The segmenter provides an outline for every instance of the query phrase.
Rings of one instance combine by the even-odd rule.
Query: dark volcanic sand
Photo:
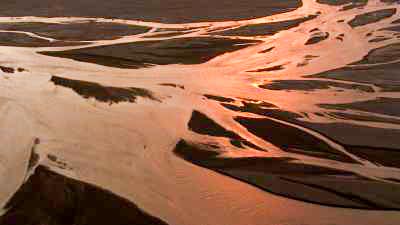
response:
[[[121,24],[113,23],[106,23],[88,22],[69,24],[34,23],[0,23],[0,30],[15,31],[21,31],[34,33],[40,36],[48,37],[53,38],[58,40],[71,41],[83,41],[98,40],[115,39],[123,36],[130,35],[140,34],[146,32],[150,30],[150,28],[139,26]]]
[[[236,139],[240,139],[240,136],[231,131],[227,130],[212,120],[204,114],[198,111],[193,111],[191,118],[188,124],[188,128],[192,131],[197,133],[206,135],[224,137]]]
[[[373,84],[381,88],[385,92],[396,92],[400,90],[400,77],[398,76],[398,72],[400,67],[400,63],[389,63],[389,64],[354,67],[345,67],[326,72],[319,74],[308,76],[315,78],[325,78],[357,82],[369,84]]]
[[[312,35],[307,41],[305,44],[305,45],[309,45],[316,44],[329,38],[329,33],[325,32],[317,32],[319,33],[312,34]]]
[[[372,50],[361,60],[357,62],[353,63],[353,65],[357,65],[383,63],[391,62],[400,59],[400,43],[395,43],[397,44],[392,44],[379,48]]]
[[[363,114],[354,114],[343,112],[330,112],[329,115],[334,117],[348,120],[365,121],[374,122],[391,123],[396,124],[400,124],[400,119],[394,118],[388,118],[375,116]]]
[[[357,155],[359,157],[375,163],[379,165],[390,167],[400,168],[400,149],[377,148],[376,148],[364,146],[347,146],[346,149],[353,154]]]
[[[244,148],[244,145],[252,148],[258,150],[264,150],[259,147],[244,139],[237,134],[231,131],[226,129],[208,117],[204,114],[198,111],[193,111],[190,121],[188,123],[188,127],[190,131],[200,134],[205,135],[220,137],[225,137],[230,139],[230,143],[235,146],[240,148]]]
[[[190,162],[235,178],[272,193],[308,202],[332,206],[379,210],[400,210],[399,189],[396,185],[366,178],[352,172],[301,163],[292,158],[265,158],[261,157],[239,158],[223,158],[219,154],[218,144],[199,144],[181,140],[174,149],[175,154]],[[125,225],[166,224],[160,220],[142,211],[132,203],[98,187],[71,179],[50,171],[40,165],[34,174],[14,196],[8,205],[11,209],[0,218],[0,224],[82,225],[107,224]],[[69,1],[34,0],[24,3],[3,0],[0,4],[0,15],[27,15],[62,16],[68,15],[128,18],[167,22],[183,22],[236,19],[264,16],[291,10],[290,6],[299,7],[299,1],[256,0],[251,3],[245,2],[218,1],[211,3],[207,0],[165,0],[161,3],[154,1],[120,0],[102,3],[94,0]],[[112,67],[133,69],[150,67],[156,65],[185,64],[197,64],[206,62],[216,56],[260,43],[257,41],[209,37],[195,37],[156,41],[146,41],[55,52],[42,52],[42,54]],[[400,152],[394,147],[400,145],[399,130],[380,129],[342,123],[322,124],[300,121],[299,118],[307,117],[307,113],[288,112],[266,102],[260,103],[245,99],[242,106],[228,104],[242,100],[217,95],[203,94],[203,102],[216,101],[226,108],[234,111],[245,112],[277,118],[312,129],[340,144],[351,153],[379,165],[398,167]],[[346,89],[356,89],[361,92],[375,92],[372,88],[364,84],[374,84],[386,91],[400,90],[398,76],[399,62],[383,65],[369,65],[399,58],[398,46],[373,51],[362,61],[339,69],[319,74],[314,76],[333,80],[277,80],[259,87],[273,90],[312,91],[331,88]],[[53,25],[38,23],[0,24],[0,29],[27,31],[64,41],[51,43],[21,34],[3,34],[6,45],[25,46],[56,46],[64,44],[76,44],[65,41],[104,39],[113,39],[126,35],[140,34],[149,30],[145,27],[86,22],[81,24],[71,24]],[[251,133],[288,152],[337,161],[332,163],[357,168],[356,161],[318,138],[298,128],[266,118],[250,118],[246,116],[233,118]],[[150,90],[134,87],[116,87],[98,83],[53,76],[50,81],[61,90],[70,89],[80,96],[111,104],[123,102],[135,103],[138,98],[160,101]],[[230,141],[231,145],[243,149],[232,149],[238,152],[248,147],[263,150],[243,138],[232,130],[224,127],[202,112],[194,110],[187,129],[201,137],[207,135]],[[368,111],[369,107],[397,116],[399,112],[390,105],[397,106],[397,101],[389,100],[380,105],[370,101],[349,104],[319,106],[339,111],[329,112],[336,118],[364,121],[398,123],[399,120],[342,113],[341,109],[353,109]],[[214,30],[212,34],[249,36],[268,35],[297,26],[317,16],[312,15],[307,17],[293,20],[266,24],[248,25],[223,32]],[[375,22],[392,16],[395,11],[388,9],[356,16],[349,24],[355,27]],[[316,44],[329,38],[329,32],[311,32],[306,45]],[[352,3],[342,8],[347,9],[365,5],[366,1],[340,1],[320,0],[319,2],[336,5]],[[256,72],[272,72],[285,69],[283,64],[251,71]],[[48,159],[63,168],[68,165],[49,153]],[[185,87],[176,83],[158,83],[164,86],[184,89]],[[341,83],[332,79],[356,81],[360,84]],[[165,37],[172,34],[155,33],[154,37]],[[187,31],[176,30],[172,35],[181,34]],[[261,52],[271,52],[274,47],[270,47]],[[11,71],[9,67],[2,67],[3,72]],[[384,138],[385,146],[379,145]],[[357,146],[361,143],[369,146]],[[188,83],[187,90],[192,88]]]
[[[14,73],[15,71],[15,69],[11,67],[1,66],[0,65],[0,70],[5,73]]]
[[[243,102],[243,106],[239,106],[223,103],[221,105],[230,110],[242,112],[247,112],[270,117],[285,121],[302,126],[315,131],[341,145],[348,151],[360,157],[379,164],[397,167],[400,163],[398,159],[392,156],[400,153],[398,147],[400,144],[399,138],[400,133],[399,130],[375,128],[365,126],[342,123],[328,123],[330,124],[306,122],[299,119],[304,115],[291,112],[285,111],[276,107],[261,103],[262,104]],[[286,127],[282,124],[278,124],[267,119],[249,119],[252,120],[260,120],[261,122],[253,123],[252,131],[285,150],[296,153],[337,160],[343,160],[335,151],[323,144],[324,148],[318,147],[319,140],[295,128]],[[320,107],[327,107],[337,109],[342,109],[355,107],[360,110],[370,110],[377,113],[384,111],[390,112],[390,108],[397,110],[396,104],[392,104],[389,100],[383,101],[370,101],[344,105],[323,105]],[[381,117],[365,116],[355,115],[342,112],[336,112],[329,115],[339,118],[363,121],[400,123],[400,120],[390,119],[385,119]],[[395,110],[393,113],[398,114]],[[389,154],[385,154],[388,150]],[[305,134],[298,134],[299,132]]]
[[[340,9],[343,10],[347,10],[359,7],[361,7],[365,6],[368,2],[368,0],[317,0],[318,3],[331,5],[338,6],[345,5]]]
[[[381,29],[381,30],[388,31],[393,31],[397,33],[399,33],[400,31],[400,25],[395,25],[397,26],[393,26],[386,28]]]
[[[285,67],[282,65],[279,65],[275,66],[269,67],[253,70],[246,71],[249,72],[270,72],[274,71],[283,70]]]
[[[260,158],[256,157],[248,158],[224,158],[218,157],[219,154],[211,146],[195,144],[182,140],[176,145],[174,153],[186,160],[195,164],[224,174],[251,184],[257,187],[272,193],[299,200],[332,206],[367,209],[385,210],[400,209],[400,202],[393,196],[398,196],[400,190],[393,184],[376,181],[367,179],[348,172],[310,165],[298,163],[294,163],[292,158]]]
[[[316,80],[275,80],[271,83],[259,86],[259,87],[271,90],[286,90],[309,91],[313,91],[322,89],[337,88],[350,89],[357,90],[365,92],[373,92],[373,90],[370,86],[364,85],[341,83],[332,81]]]
[[[309,16],[292,20],[278,22],[274,22],[262,24],[247,25],[239,28],[223,31],[211,33],[213,34],[227,36],[255,36],[268,35],[272,35],[280,31],[286,30],[295,27],[299,26],[302,23],[315,18],[318,17],[315,15],[311,15]]]
[[[341,161],[354,163],[354,160],[333,148],[324,142],[300,129],[293,127],[265,118],[256,118],[238,117],[234,119],[255,135],[273,144],[286,151],[309,155]]]
[[[332,123],[319,123],[303,122],[299,122],[299,125],[315,130],[321,133],[342,144],[347,150],[347,146],[363,146],[375,148],[390,149],[399,149],[400,143],[400,131],[397,129],[392,129],[376,128],[367,126],[351,124],[342,122]]]
[[[71,89],[81,96],[85,98],[93,98],[97,100],[97,101],[106,102],[110,104],[124,102],[128,102],[132,103],[136,102],[137,98],[140,97],[145,98],[156,101],[160,101],[155,97],[151,91],[142,88],[130,87],[118,87],[104,86],[100,84],[92,82],[76,80],[53,76],[50,81],[56,85]]]
[[[94,63],[102,65],[123,68],[129,68],[131,69],[147,67],[154,65],[183,64],[198,64],[203,63],[221,54],[241,49],[247,47],[252,44],[256,44],[260,41],[221,38],[201,37],[196,37],[192,38],[180,38],[158,41],[147,41],[96,47],[84,48],[80,49],[55,52],[42,52],[42,54],[73,59],[80,61]]]
[[[215,21],[236,20],[262,17],[274,14],[290,11],[301,6],[301,0],[254,0],[250,2],[247,0],[242,0],[233,2],[229,0],[210,1],[208,0],[151,0],[144,1],[136,0],[114,0],[110,1],[100,0],[32,0],[26,1],[2,0],[0,3],[0,16],[43,16],[48,17],[63,16],[96,17],[101,17],[131,19],[169,23],[182,23],[206,21]]]
[[[220,102],[234,102],[235,100],[231,98],[220,96],[205,94],[204,96],[208,99]]]
[[[5,225],[108,225],[166,225],[166,223],[159,219],[148,214],[129,201],[110,192],[89,184],[65,177],[49,170],[42,166],[36,168],[35,172],[29,179],[17,192],[7,204],[8,210],[5,214],[0,217],[0,224]]]
[[[73,42],[57,41],[51,42],[47,40],[31,37],[25,34],[19,33],[0,32],[0,46],[6,46],[27,47],[48,47],[65,46],[82,45],[86,43]]]
[[[400,98],[377,98],[377,99],[365,101],[356,102],[344,104],[320,104],[321,107],[330,109],[334,109],[343,110],[350,109],[381,114],[393,116],[400,117]]]
[[[389,92],[395,92],[400,90],[400,76],[397,75],[400,68],[400,62],[394,62],[394,60],[400,59],[400,44],[393,44],[373,50],[360,61],[352,63],[352,65],[328,71],[313,75],[306,76],[312,78],[324,78],[342,80],[369,84],[373,84],[379,87],[384,91]]]
[[[384,19],[388,18],[392,16],[397,12],[396,8],[393,8],[389,9],[384,9],[366,13],[355,16],[352,20],[347,23],[352,27],[356,27],[366,25],[368,24],[377,22]]]
[[[340,5],[351,4],[364,3],[368,1],[369,0],[317,0],[318,3],[332,5],[337,5],[335,6]]]

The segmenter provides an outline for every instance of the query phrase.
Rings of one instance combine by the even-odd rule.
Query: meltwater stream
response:
[[[39,221],[44,224],[73,223],[56,211],[46,210],[47,204],[74,211],[67,214],[74,224],[106,223],[106,217],[96,220],[87,209],[98,206],[98,196],[111,207],[99,207],[98,214],[122,218],[121,224],[137,220],[146,224],[230,225],[269,225],[398,224],[400,220],[400,151],[400,76],[400,6],[397,1],[349,1],[305,0],[299,8],[295,5],[265,17],[230,21],[220,17],[212,22],[198,22],[178,23],[143,17],[143,21],[124,18],[77,17],[73,15],[26,15],[18,10],[17,17],[0,17],[0,128],[1,132],[0,171],[0,201],[4,209],[0,218],[0,225],[16,222]],[[113,211],[116,207],[122,209],[119,214]]]

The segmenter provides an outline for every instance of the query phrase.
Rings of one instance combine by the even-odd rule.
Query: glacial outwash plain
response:
[[[400,2],[396,0],[147,0],[0,0],[0,225],[379,225],[400,225]]]

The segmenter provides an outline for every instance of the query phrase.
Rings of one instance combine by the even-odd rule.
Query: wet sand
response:
[[[294,159],[286,158],[237,158],[237,159],[218,157],[218,152],[212,151],[210,146],[198,145],[181,140],[177,145],[174,151],[177,155],[195,164],[209,168],[251,184],[270,192],[292,198],[315,203],[339,207],[345,207],[369,209],[394,210],[399,209],[399,203],[393,197],[399,195],[393,190],[398,190],[395,185],[366,179],[344,171],[336,170],[291,162]],[[362,190],[365,185],[374,186],[374,191]]]
[[[116,45],[86,48],[56,52],[40,52],[43,54],[51,56],[63,57],[85,62],[89,62],[107,66],[122,68],[137,68],[150,67],[154,65],[183,64],[198,64],[203,63],[221,54],[241,49],[251,45],[259,43],[259,41],[221,38],[198,37],[196,38],[180,38],[158,41],[147,41]]]
[[[272,35],[279,32],[280,31],[286,30],[298,26],[306,21],[313,19],[317,17],[317,15],[312,15],[305,17],[287,21],[267,23],[263,24],[258,24],[242,26],[242,27],[234,29],[230,29],[225,31],[213,32],[212,34],[220,35],[225,36],[255,36]]]
[[[31,15],[48,17],[65,16],[90,17],[97,17],[116,18],[173,23],[179,23],[234,20],[256,18],[284,12],[290,11],[301,6],[301,1],[297,0],[286,0],[285,2],[273,0],[257,0],[250,3],[247,1],[240,1],[233,3],[231,1],[225,0],[210,3],[206,0],[193,1],[189,0],[169,0],[157,1],[153,0],[144,2],[136,0],[132,1],[117,0],[112,2],[91,0],[83,0],[77,1],[63,0],[55,2],[51,0],[32,0],[28,2],[16,2],[12,0],[5,0],[0,3],[0,16],[31,16]]]
[[[116,195],[108,191],[92,185],[65,177],[54,172],[43,166],[39,166],[35,170],[34,174],[28,179],[9,201],[5,207],[10,209],[0,217],[0,224],[8,225],[19,224],[34,224],[51,225],[74,224],[78,225],[91,224],[116,224],[167,225],[163,221],[144,212],[131,202]]]
[[[82,41],[116,39],[124,36],[140,34],[149,31],[148,27],[129,25],[110,23],[82,22],[83,23],[71,24],[62,24],[40,23],[0,23],[0,30],[13,31],[17,31],[30,32],[44,37],[53,38],[58,40],[67,41]]]
[[[358,15],[348,22],[350,26],[354,27],[363,26],[372,23],[374,23],[386,18],[389,18],[395,14],[397,10],[395,9],[397,8],[389,8],[391,9],[386,9],[370,12],[364,14]]]
[[[99,218],[108,223],[108,218],[120,219],[119,223],[158,223],[199,225],[233,224],[237,225],[296,224],[320,225],[343,224],[366,225],[392,225],[399,221],[400,170],[398,157],[400,128],[398,67],[400,35],[396,29],[400,6],[394,1],[310,1],[246,1],[209,3],[204,1],[163,1],[160,5],[149,2],[94,3],[100,7],[85,7],[93,2],[85,0],[79,4],[68,1],[16,3],[1,1],[0,16],[34,16],[32,17],[0,17],[0,111],[2,116],[0,123],[0,142],[4,147],[0,154],[0,200],[3,205],[12,197],[0,218],[0,224],[6,224],[17,216],[23,222],[38,221],[45,224],[91,224],[99,222],[93,215],[93,210],[106,211]],[[96,201],[109,202],[104,206]],[[27,197],[25,192],[36,192]],[[103,215],[114,215],[103,220]]]
[[[394,92],[398,91],[399,81],[396,75],[400,64],[396,61],[400,58],[399,43],[390,45],[375,49],[369,52],[362,60],[354,62],[351,65],[318,74],[307,76],[313,78],[325,78],[349,81],[353,81],[359,83],[373,84],[381,88],[386,92]]]
[[[291,90],[314,91],[319,89],[340,88],[356,90],[366,92],[373,92],[374,90],[369,86],[357,84],[340,83],[336,82],[320,80],[277,80],[272,83],[261,85],[259,87],[272,90]]]
[[[45,47],[66,46],[81,45],[85,43],[71,42],[57,41],[51,42],[48,40],[38,38],[29,36],[29,35],[21,33],[11,33],[3,32],[5,33],[0,33],[0,46],[5,46],[26,47]]]
[[[54,83],[57,86],[61,86],[66,88],[70,88],[80,95],[84,98],[88,99],[93,98],[101,102],[106,102],[110,104],[116,103],[125,102],[135,103],[138,97],[146,98],[155,101],[161,101],[157,99],[151,91],[142,88],[130,87],[117,87],[103,86],[97,83],[75,80],[52,76],[50,82]]]
[[[300,130],[272,120],[264,119],[260,119],[241,117],[239,117],[234,119],[238,122],[252,133],[277,146],[286,151],[298,152],[306,154],[314,155],[316,157],[324,157],[344,162],[354,163],[354,161],[350,158],[345,155],[341,154],[330,146],[309,134]]]
[[[208,117],[204,114],[198,111],[193,111],[191,118],[188,123],[188,129],[191,131],[199,134],[212,136],[229,138],[232,145],[240,148],[244,148],[244,145],[254,149],[258,150],[265,151],[265,150],[255,145],[241,137],[237,134],[231,131],[226,129]]]

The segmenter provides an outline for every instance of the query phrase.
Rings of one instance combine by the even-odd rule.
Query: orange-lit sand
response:
[[[31,150],[37,137],[41,142],[34,149],[40,157],[37,165],[45,165],[60,174],[99,186],[136,203],[139,207],[171,224],[204,225],[292,225],[296,224],[318,225],[345,224],[364,225],[375,224],[394,225],[400,221],[400,213],[396,211],[363,210],[319,205],[271,194],[248,184],[195,165],[176,156],[173,151],[178,141],[183,139],[198,143],[212,143],[219,146],[219,157],[234,158],[261,157],[293,157],[299,163],[350,172],[374,181],[396,185],[391,204],[396,201],[400,184],[393,181],[400,178],[400,165],[393,167],[381,165],[372,160],[364,159],[352,151],[346,150],[347,145],[364,145],[363,139],[369,139],[374,147],[391,148],[400,144],[400,124],[398,115],[365,110],[349,109],[344,111],[354,116],[365,116],[370,119],[359,119],[334,116],[343,109],[320,107],[320,104],[347,104],[372,100],[383,97],[400,98],[399,91],[386,92],[373,83],[354,80],[304,77],[329,71],[363,59],[371,50],[399,42],[398,33],[379,29],[393,26],[392,22],[399,18],[400,5],[370,0],[366,6],[341,11],[341,6],[319,4],[312,0],[305,0],[302,7],[289,12],[248,20],[175,24],[118,19],[67,17],[0,17],[0,22],[78,23],[89,20],[93,22],[128,24],[149,27],[148,31],[111,40],[82,40],[81,45],[54,47],[22,47],[0,46],[0,62],[2,66],[25,69],[14,73],[0,73],[0,126],[2,151],[0,155],[0,185],[0,202],[4,205],[27,177],[26,170]],[[221,54],[201,64],[183,62],[179,64],[151,65],[151,57],[146,56],[146,67],[137,69],[118,68],[118,64],[106,66],[94,63],[81,56],[80,61],[73,60],[68,50],[80,49],[83,53],[87,47],[95,48],[94,53],[110,61],[111,51],[102,51],[102,46],[121,44],[120,52],[128,42],[161,41],[176,38],[220,37],[213,32],[241,27],[303,18],[310,15],[319,15],[297,26],[269,36],[230,36],[226,38],[258,41],[225,54]],[[238,116],[268,119],[298,130],[316,138],[338,153],[352,159],[353,163],[301,153],[302,149],[287,151],[248,130],[234,119]],[[231,144],[229,138],[201,134],[188,130],[187,124],[194,110],[200,111],[221,126],[266,151],[262,151],[249,147],[239,148]],[[204,97],[205,94],[234,99],[230,106],[242,107],[244,103],[269,103],[283,111],[299,114],[301,118],[291,118],[275,114],[267,116],[244,110],[229,110],[218,101]],[[373,23],[353,28],[347,23],[357,15],[388,8],[397,10],[396,14]],[[313,80],[340,83],[298,90],[296,85],[274,90],[259,87],[281,80]],[[147,91],[152,95],[134,94],[134,101],[99,101],[94,96],[100,92],[103,100],[126,92],[130,88]],[[92,95],[78,91],[79,87],[50,81],[53,76],[79,81],[91,82],[87,87],[95,87]],[[31,37],[53,42],[57,41],[54,37],[36,34],[32,31],[17,31]],[[311,37],[328,33],[328,37],[314,44],[304,45]],[[65,51],[63,57],[52,57],[39,53]],[[174,30],[185,31],[174,36],[150,37],[159,34],[168,34]],[[379,42],[368,42],[380,36],[392,38]],[[178,43],[178,51],[191,51],[184,44]],[[162,50],[144,50],[144,55],[152,53],[163,54]],[[139,60],[128,53],[124,62]],[[273,67],[266,72],[247,72]],[[48,154],[56,156],[59,162],[49,159]],[[395,52],[393,60],[399,60],[399,54]],[[356,126],[367,132],[358,132]],[[346,124],[345,128],[333,124]],[[362,90],[354,85],[365,86]]]

